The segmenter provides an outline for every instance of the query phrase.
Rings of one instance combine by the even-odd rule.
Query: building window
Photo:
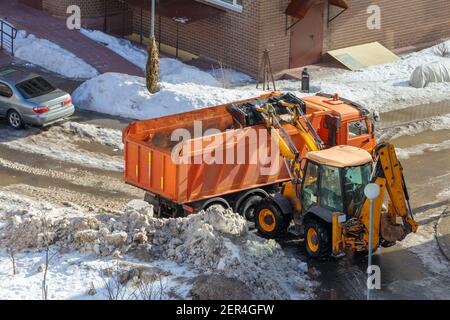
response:
[[[242,6],[243,0],[206,0],[207,2],[229,9],[240,12],[242,12]]]

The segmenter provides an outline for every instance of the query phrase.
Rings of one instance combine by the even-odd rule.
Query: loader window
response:
[[[370,133],[369,132],[366,121],[364,120],[357,120],[359,121],[354,121],[349,123],[348,128],[348,138],[350,139],[366,134]]]
[[[321,170],[320,185],[320,205],[325,207],[342,212],[343,210],[343,203],[340,179],[339,169],[334,167],[322,166]]]
[[[307,164],[307,168],[305,176],[304,181],[302,196],[302,206],[304,210],[308,209],[313,205],[317,205],[318,181],[318,166],[315,164],[310,162]]]
[[[344,178],[344,191],[345,205],[347,212],[350,216],[354,215],[359,207],[365,199],[364,192],[364,187],[369,183],[372,170],[372,166],[369,162],[368,164],[362,166],[354,167],[350,167],[345,169]]]

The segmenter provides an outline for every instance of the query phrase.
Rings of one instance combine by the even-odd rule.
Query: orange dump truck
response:
[[[289,180],[288,172],[278,152],[272,152],[271,138],[259,115],[254,109],[264,103],[270,103],[276,106],[278,101],[287,101],[301,106],[306,117],[300,121],[309,121],[326,147],[342,144],[347,144],[363,148],[370,151],[375,147],[374,126],[367,110],[352,102],[328,95],[318,95],[300,99],[290,94],[285,95],[277,92],[251,99],[164,117],[134,122],[123,130],[125,162],[124,179],[126,183],[133,185],[146,191],[145,200],[154,205],[155,210],[159,215],[176,217],[196,212],[216,204],[231,208],[250,219],[254,204],[278,188],[282,182]],[[301,154],[307,151],[298,130],[293,126],[285,123],[284,128]]]

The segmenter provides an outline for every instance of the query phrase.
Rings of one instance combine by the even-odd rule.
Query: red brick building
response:
[[[157,0],[156,35],[162,44],[213,60],[254,75],[258,73],[264,49],[269,49],[274,72],[318,62],[323,54],[328,50],[377,41],[391,49],[433,42],[450,37],[450,0],[444,0],[247,0]],[[149,33],[149,0],[20,0],[47,11],[54,15],[63,17],[67,15],[66,10],[69,5],[79,5],[82,13],[83,25],[123,35],[135,34],[147,37]],[[380,29],[368,29],[367,22],[373,12],[367,9],[372,5],[377,5],[380,10]]]

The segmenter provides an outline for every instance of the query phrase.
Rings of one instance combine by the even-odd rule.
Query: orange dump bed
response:
[[[275,165],[272,164],[272,173],[269,165],[264,165],[257,160],[261,153],[261,146],[268,146],[268,151],[263,154],[270,155],[270,145],[272,140],[265,127],[258,125],[244,128],[237,126],[235,119],[227,108],[229,104],[158,118],[134,122],[124,129],[123,133],[125,160],[124,178],[126,182],[179,204],[187,203],[228,194],[244,190],[285,181],[289,178],[284,162],[277,151]],[[194,137],[184,140],[184,146],[191,146],[186,149],[176,148],[179,140],[173,142],[171,138],[177,129],[182,129],[179,133],[188,137],[196,131],[194,125],[195,120],[201,123],[203,134],[206,130],[206,136]],[[285,129],[297,146],[302,145],[296,129],[287,125]],[[223,159],[222,163],[214,163],[205,160],[208,155]],[[319,126],[320,116],[316,119],[308,115],[313,126]],[[280,94],[272,94],[245,101],[250,101],[269,98]],[[266,136],[254,135],[254,128],[266,132]],[[221,147],[217,148],[218,141],[222,141]],[[180,164],[179,155],[184,159]]]

